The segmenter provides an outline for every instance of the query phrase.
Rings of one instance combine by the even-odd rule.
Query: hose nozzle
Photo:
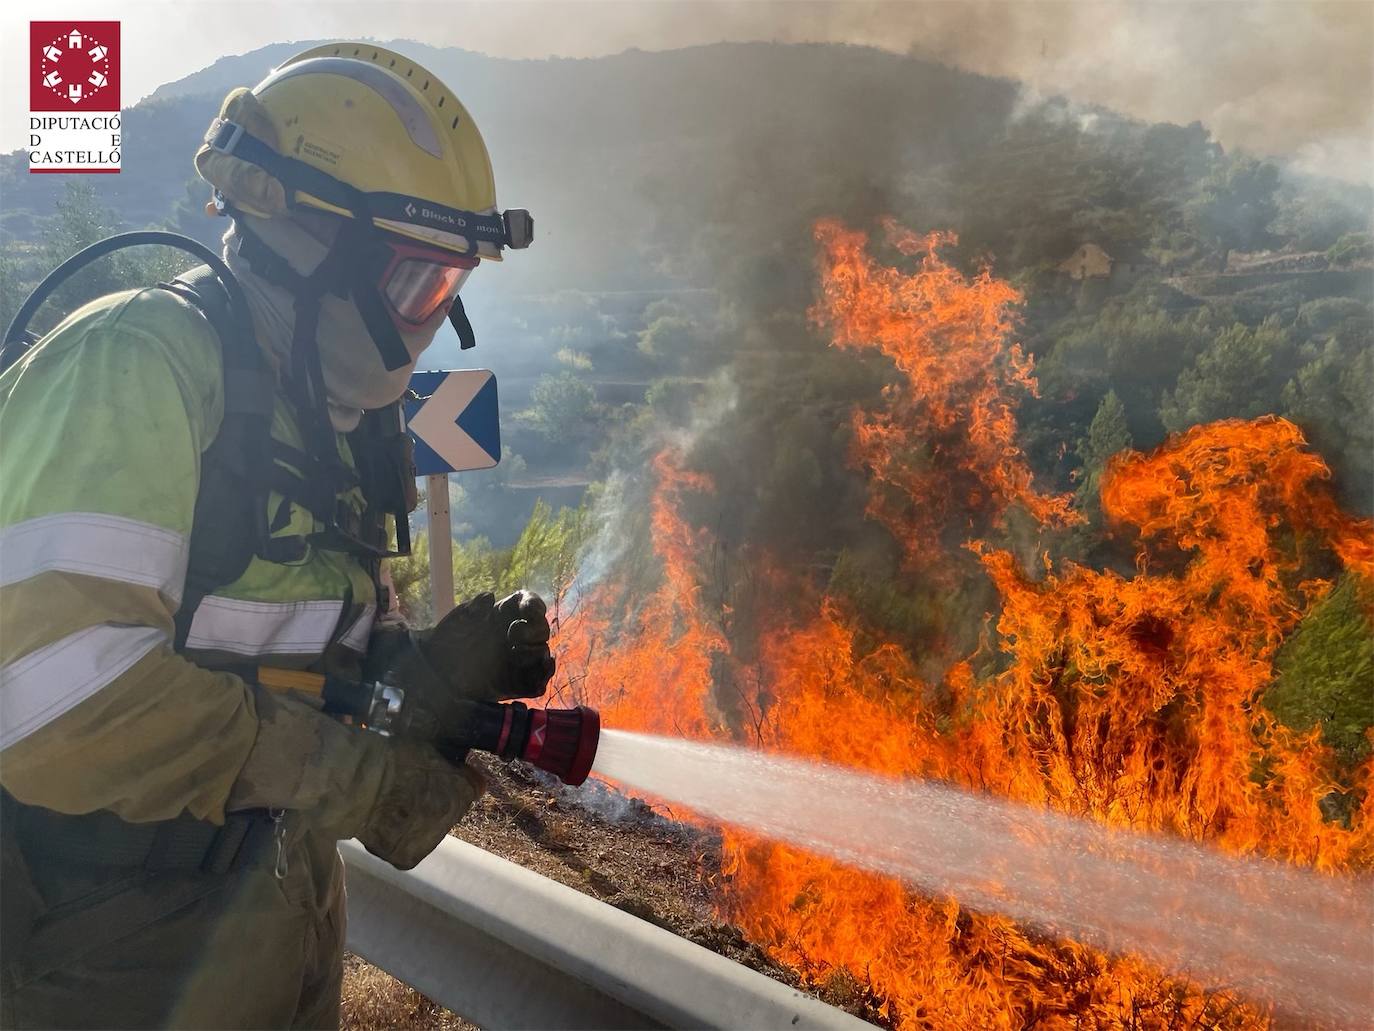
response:
[[[553,774],[569,786],[578,786],[585,782],[593,765],[599,741],[600,725],[599,712],[588,707],[579,706],[571,709],[536,709],[530,711],[530,731],[521,758],[535,766]]]
[[[521,760],[552,774],[571,787],[581,785],[588,777],[596,755],[600,731],[600,719],[597,711],[589,707],[533,709],[518,701],[508,703],[472,702],[470,716],[464,722],[468,730],[462,738],[451,738],[441,745],[442,752],[455,754],[473,748],[495,754],[504,761]]]
[[[504,761],[521,760],[551,773],[570,786],[580,786],[588,777],[597,752],[600,730],[599,712],[589,707],[532,709],[520,702],[505,703],[451,699],[440,716],[418,706],[410,707],[404,690],[387,683],[362,683],[311,672],[258,667],[257,684],[271,690],[304,692],[322,699],[326,712],[349,717],[372,729],[435,742],[443,755],[460,762],[470,748],[493,753]]]

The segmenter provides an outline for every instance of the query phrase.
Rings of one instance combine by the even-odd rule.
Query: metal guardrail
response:
[[[399,872],[352,841],[340,845],[347,869],[349,949],[483,1028],[719,1028],[872,1031],[869,1024],[651,924],[459,840],[451,837],[412,872]]]

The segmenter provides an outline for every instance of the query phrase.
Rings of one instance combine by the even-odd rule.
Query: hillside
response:
[[[722,370],[749,379],[740,357],[755,345],[774,353],[777,326],[801,325],[813,291],[811,224],[829,215],[862,225],[889,213],[908,226],[958,233],[957,261],[970,268],[985,262],[1027,292],[1023,335],[1029,351],[1043,357],[1044,401],[1029,432],[1043,467],[1065,483],[1074,466],[1055,457],[1062,440],[1080,438],[1110,388],[1122,398],[1133,441],[1145,446],[1163,435],[1158,405],[1216,330],[1237,321],[1253,327],[1275,314],[1293,331],[1257,409],[1303,414],[1339,465],[1345,490],[1374,505],[1374,468],[1359,452],[1371,438],[1366,415],[1354,413],[1350,425],[1322,427],[1324,402],[1312,396],[1341,355],[1356,356],[1368,319],[1342,314],[1341,297],[1361,311],[1370,298],[1366,234],[1374,207],[1368,189],[1306,179],[1222,150],[1202,126],[1147,125],[1103,110],[1025,98],[1015,84],[884,51],[841,45],[722,44],[658,53],[633,51],[594,60],[517,61],[399,42],[456,88],[479,122],[492,152],[502,204],[530,207],[537,221],[537,246],[473,280],[467,303],[484,345],[473,357],[498,372],[515,461],[506,472],[464,479],[486,504],[469,513],[468,528],[509,543],[541,482],[583,482],[615,465],[615,454],[591,458],[613,428],[633,421],[632,406],[659,380],[661,402]],[[206,189],[193,177],[190,158],[222,95],[309,44],[293,42],[233,56],[163,88],[125,114],[125,172],[100,181],[93,201],[126,227],[166,222],[210,242],[222,228],[200,212]],[[40,273],[65,177],[26,175],[21,154],[0,157],[0,242],[11,257],[10,294]],[[1155,312],[1174,320],[1202,311],[1207,323],[1162,360],[1095,356],[1083,347]],[[1231,251],[1325,252],[1344,241],[1346,257],[1325,276],[1220,277]],[[1106,278],[1075,279],[1059,266],[1088,242],[1104,250],[1114,265]],[[453,341],[440,341],[426,361],[450,366],[459,360]],[[495,504],[488,483],[521,496]],[[1348,408],[1360,385],[1339,388]]]

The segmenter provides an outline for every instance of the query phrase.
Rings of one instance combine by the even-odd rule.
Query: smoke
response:
[[[655,37],[663,46],[713,38],[849,42],[899,50],[985,74],[1012,78],[1043,94],[1061,93],[1079,102],[1106,106],[1148,121],[1204,122],[1224,145],[1292,159],[1308,170],[1359,182],[1374,176],[1374,5],[1351,3],[1230,2],[1170,3],[1034,3],[981,1],[954,3],[765,3],[644,5],[622,25],[626,38]]]
[[[1148,121],[1203,122],[1226,147],[1292,159],[1308,170],[1364,183],[1374,178],[1374,4],[1344,2],[1024,2],[1024,0],[968,0],[968,2],[586,2],[454,3],[435,19],[435,5],[401,2],[383,5],[384,26],[373,8],[346,4],[301,5],[323,17],[329,33],[410,36],[437,45],[452,45],[508,57],[594,57],[630,48],[660,50],[722,41],[841,42],[905,52],[979,73],[1012,78],[1045,95],[1062,94],[1082,104],[1100,104]],[[366,28],[355,24],[364,10],[374,11]]]
[[[160,0],[85,0],[83,12],[124,20],[126,102],[221,55],[291,38],[341,37],[404,38],[513,58],[594,57],[633,48],[660,50],[723,41],[844,42],[915,54],[981,73],[1013,78],[1044,94],[1062,93],[1081,103],[1104,105],[1146,120],[1207,124],[1224,145],[1294,160],[1305,169],[1365,183],[1374,176],[1374,4],[1332,2],[1035,3],[981,0],[924,3],[710,2],[526,2],[522,3],[312,2],[272,6],[272,17],[231,20],[209,37],[196,31],[210,0],[173,4]],[[24,62],[11,59],[4,72],[8,100],[0,109],[6,145],[22,145]],[[18,7],[5,26],[17,40],[24,31]]]
[[[600,529],[580,559],[577,578],[570,588],[565,603],[572,613],[585,595],[599,587],[606,576],[628,559],[630,550],[646,536],[647,494],[655,485],[652,480],[633,477],[631,471],[636,464],[620,454],[591,501],[591,520]],[[691,453],[705,436],[717,430],[734,411],[738,402],[738,389],[727,369],[721,369],[701,382],[679,382],[658,388],[660,395],[678,388],[676,403],[650,402],[648,415],[654,416],[639,444],[654,451],[667,448],[683,454]],[[678,408],[673,419],[664,408]]]

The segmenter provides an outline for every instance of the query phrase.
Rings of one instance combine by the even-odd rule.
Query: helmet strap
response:
[[[240,219],[235,219],[240,238],[239,250],[255,273],[300,298],[304,295],[330,293],[350,300],[355,304],[387,370],[393,371],[411,363],[411,356],[387,311],[374,275],[375,254],[384,248],[379,239],[381,234],[367,220],[354,218],[344,220],[338,235],[321,263],[310,276],[302,275],[282,256],[273,250]]]
[[[311,443],[315,457],[330,467],[338,462],[338,447],[328,413],[328,406],[317,335],[321,296],[316,294],[297,294],[291,354],[291,370],[287,380],[287,391],[303,420],[302,432]]]

